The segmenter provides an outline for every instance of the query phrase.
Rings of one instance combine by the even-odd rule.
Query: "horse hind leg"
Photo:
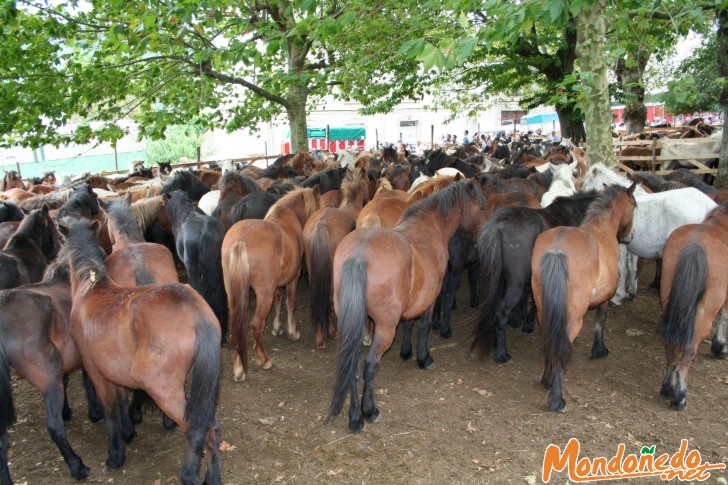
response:
[[[46,425],[49,435],[60,451],[69,468],[72,477],[78,480],[82,480],[86,478],[90,475],[90,469],[83,463],[81,459],[74,451],[68,441],[63,424],[64,390],[62,383],[59,382],[48,386],[44,393],[44,397],[46,408]]]
[[[712,318],[708,317],[707,312],[703,311],[696,318],[693,339],[689,347],[682,350],[679,362],[676,367],[676,382],[671,400],[671,405],[674,409],[681,410],[686,406],[687,386],[688,373],[690,365],[696,354],[699,345],[708,335],[712,326]]]
[[[256,293],[256,308],[251,323],[253,329],[254,343],[254,349],[256,353],[256,364],[260,367],[267,370],[271,368],[273,364],[273,360],[266,354],[264,344],[264,334],[266,317],[270,310],[275,290],[272,292],[265,290],[261,290]]]
[[[379,325],[375,327],[375,333],[372,344],[364,360],[364,370],[363,375],[364,379],[360,415],[359,419],[363,419],[371,423],[375,422],[379,420],[379,410],[377,409],[374,397],[374,379],[379,369],[379,364],[382,356],[391,346],[395,335],[396,323],[393,325]],[[353,401],[350,410],[350,429],[352,424],[352,409],[355,407]],[[356,394],[357,390],[355,387],[352,393]],[[355,414],[354,418],[358,418]]]
[[[280,315],[282,304],[282,292],[281,288],[276,288],[274,294],[273,298],[274,310],[274,319],[271,334],[278,337],[283,335],[282,324]]]
[[[604,327],[606,323],[608,314],[608,304],[606,303],[601,305],[597,308],[594,335],[594,340],[592,350],[592,358],[602,358],[610,354],[604,343]]]
[[[716,328],[711,347],[711,351],[716,358],[728,358],[727,330],[728,324],[728,312],[722,308],[715,320]]]
[[[286,286],[286,298],[287,320],[287,332],[290,339],[296,341],[300,339],[300,332],[297,330],[297,326],[295,318],[295,313],[297,302],[297,286],[300,275],[300,274],[294,278],[293,281]]]
[[[627,297],[627,293],[628,265],[627,261],[628,255],[628,251],[625,244],[620,244],[619,246],[620,250],[618,266],[619,264],[619,272],[618,285],[614,295],[611,298],[609,303],[613,306],[620,306]]]
[[[562,383],[563,377],[563,371],[561,364],[557,364],[554,370],[548,402],[549,402],[549,406],[552,411],[556,411],[563,412],[565,409],[566,403],[563,397]]]
[[[402,322],[403,336],[400,349],[400,356],[403,361],[407,361],[413,357],[412,347],[411,340],[412,332],[414,325],[414,320],[404,320]]]
[[[433,307],[431,307],[419,318],[419,327],[417,353],[417,360],[418,364],[421,369],[430,369],[434,368],[434,361],[429,351],[428,343],[428,339],[432,317]]]
[[[221,440],[221,435],[219,419],[216,417],[213,425],[209,427],[205,441],[205,449],[207,461],[207,470],[204,483],[208,485],[217,485],[222,483],[222,480],[220,470],[219,449]]]

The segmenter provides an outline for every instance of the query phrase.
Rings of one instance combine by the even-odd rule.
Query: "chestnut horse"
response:
[[[592,358],[600,358],[609,354],[602,337],[607,317],[609,299],[617,288],[618,278],[619,242],[629,243],[633,234],[632,222],[636,202],[633,194],[637,185],[631,187],[611,186],[605,189],[590,206],[580,227],[558,227],[547,230],[538,236],[533,249],[531,286],[541,328],[541,344],[545,362],[542,384],[550,389],[549,404],[551,410],[557,411],[564,410],[565,402],[562,396],[562,374],[571,357],[572,345],[583,325],[584,316],[589,309],[597,307]]]
[[[478,185],[471,181],[459,181],[411,206],[395,229],[375,227],[357,229],[342,240],[334,259],[334,303],[338,320],[339,342],[334,390],[327,421],[337,416],[342,409],[347,393],[351,395],[349,415],[349,429],[355,432],[362,431],[365,420],[375,422],[380,414],[375,406],[373,382],[382,355],[391,347],[400,319],[405,319],[405,334],[400,354],[405,360],[412,357],[410,337],[414,319],[420,317],[417,362],[422,369],[432,367],[433,360],[429,353],[427,340],[434,303],[440,289],[448,258],[448,242],[458,228],[473,240],[485,218],[485,200]],[[375,327],[372,345],[364,361],[364,384],[361,407],[358,396],[359,358],[367,317],[371,317]]]
[[[59,243],[57,237],[54,223],[50,217],[47,205],[43,209],[35,209],[20,222],[18,227],[0,252],[0,288],[11,288],[30,283],[41,281],[48,262],[56,257]]]
[[[12,170],[5,173],[5,175],[0,183],[0,193],[10,189],[15,188],[27,190],[27,188],[20,175],[17,171]]]
[[[711,349],[715,357],[728,357],[728,347],[726,343],[726,325],[728,318],[728,274],[726,256],[728,252],[728,208],[720,206],[710,213],[703,223],[684,225],[672,232],[664,246],[661,282],[661,301],[663,309],[658,330],[665,341],[665,349],[667,360],[667,373],[661,389],[661,394],[670,398],[672,407],[682,410],[686,404],[688,370],[700,344],[711,331],[712,323],[716,321],[716,330]]]
[[[274,205],[263,220],[255,219],[242,220],[234,224],[225,235],[222,246],[222,264],[225,290],[227,294],[232,346],[235,356],[233,377],[236,382],[243,381],[248,373],[247,352],[247,320],[249,293],[251,287],[255,293],[256,305],[251,324],[253,331],[257,365],[268,370],[274,365],[272,359],[266,354],[263,339],[266,319],[275,297],[275,316],[272,333],[277,337],[283,334],[280,317],[281,299],[280,287],[286,286],[286,305],[288,314],[287,333],[292,340],[299,340],[300,334],[296,328],[295,311],[298,281],[300,276],[303,253],[303,228],[307,220],[320,206],[320,196],[317,188],[292,190]]]
[[[341,185],[343,199],[339,208],[325,207],[314,212],[305,224],[303,232],[304,252],[311,290],[311,320],[315,332],[316,346],[324,349],[329,335],[334,336],[336,330],[332,309],[332,263],[336,249],[343,238],[356,228],[356,218],[367,201],[369,193],[369,180],[364,168],[349,169]]]
[[[129,442],[135,435],[134,429],[122,404],[126,402],[126,389],[141,389],[149,395],[163,412],[178,424],[188,439],[188,446],[181,474],[181,483],[199,483],[198,472],[203,449],[208,461],[206,483],[221,484],[219,458],[220,430],[216,410],[220,380],[220,327],[214,314],[203,298],[187,285],[176,284],[121,287],[108,275],[104,262],[106,256],[98,243],[97,233],[99,226],[98,221],[71,220],[69,225],[60,225],[69,252],[73,304],[71,314],[71,334],[82,356],[83,365],[93,384],[103,408],[108,438],[107,468],[116,469],[123,465],[125,458],[124,441]],[[185,380],[190,377],[189,396],[185,392]]]
[[[42,282],[0,292],[0,484],[12,484],[8,468],[8,428],[15,420],[9,366],[42,392],[46,409],[46,426],[51,438],[59,449],[70,470],[71,475],[78,480],[84,480],[91,472],[73,450],[66,437],[63,421],[71,418],[71,411],[64,397],[64,375],[81,365],[81,357],[70,335],[71,298],[69,276],[66,263],[57,262],[49,267]]]

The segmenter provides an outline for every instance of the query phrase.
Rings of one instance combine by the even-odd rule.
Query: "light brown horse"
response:
[[[355,168],[348,171],[341,185],[342,201],[339,208],[322,208],[313,213],[304,226],[303,235],[305,257],[311,289],[311,320],[315,333],[316,347],[325,348],[328,335],[335,336],[336,328],[332,310],[332,264],[335,252],[341,240],[356,227],[356,219],[369,197],[369,180],[364,168]]]
[[[175,284],[122,287],[109,277],[104,262],[106,255],[98,244],[99,221],[71,220],[70,225],[60,224],[59,228],[65,237],[70,260],[72,305],[71,318],[71,334],[82,356],[83,365],[93,384],[103,408],[108,438],[107,468],[116,469],[123,465],[125,458],[124,441],[129,442],[136,435],[127,413],[120,405],[126,402],[126,389],[141,389],[151,396],[160,409],[180,426],[188,441],[181,477],[181,483],[199,483],[198,472],[203,449],[208,461],[206,482],[220,484],[219,455],[220,431],[216,411],[220,379],[220,352],[221,330],[215,315],[202,297],[187,285]],[[185,393],[185,380],[190,379],[189,396]]]
[[[235,352],[234,371],[235,382],[243,381],[248,373],[247,352],[247,326],[249,291],[252,287],[256,297],[256,305],[251,324],[253,331],[257,365],[265,369],[270,369],[274,363],[266,353],[263,340],[266,319],[275,298],[273,335],[280,336],[283,332],[280,318],[281,298],[280,288],[286,286],[286,305],[288,314],[287,331],[291,340],[298,340],[300,335],[296,327],[295,312],[298,280],[300,276],[303,253],[303,228],[307,220],[320,206],[320,197],[318,187],[311,189],[294,189],[272,206],[264,220],[247,219],[239,221],[232,226],[225,235],[222,246],[222,261],[224,284],[227,295],[232,346]]]
[[[603,340],[604,326],[606,322],[609,300],[617,288],[619,275],[619,242],[627,243],[631,240],[633,215],[636,204],[633,194],[636,184],[629,188],[610,186],[591,204],[580,227],[556,227],[541,233],[536,240],[532,258],[532,290],[542,331],[541,345],[546,365],[541,383],[550,389],[549,404],[551,410],[559,411],[564,409],[565,402],[562,396],[562,374],[571,357],[572,343],[580,332],[586,312],[592,308],[597,308],[592,357],[597,358],[609,355]]]
[[[677,409],[683,409],[686,404],[688,370],[700,344],[710,332],[715,320],[716,328],[711,350],[716,357],[727,357],[726,328],[728,319],[728,208],[720,206],[712,211],[702,224],[684,225],[672,232],[666,241],[663,254],[661,282],[661,300],[663,311],[658,330],[665,341],[665,349],[667,360],[667,373],[661,389],[661,394],[671,398],[671,405]]]
[[[458,228],[473,239],[485,218],[485,200],[477,184],[472,181],[460,181],[415,204],[408,209],[395,229],[373,227],[355,230],[343,239],[334,257],[334,302],[338,320],[339,341],[334,389],[328,420],[340,414],[347,392],[352,396],[349,414],[349,428],[355,432],[361,431],[365,420],[372,422],[377,420],[379,413],[375,405],[373,383],[382,355],[390,348],[400,319],[405,319],[405,334],[400,354],[405,360],[412,357],[410,338],[414,319],[420,317],[417,361],[421,368],[432,367],[433,360],[429,353],[427,338],[435,300],[440,290],[448,259],[448,242]],[[371,317],[375,326],[373,342],[364,362],[364,387],[360,406],[358,395],[359,358],[367,317]]]

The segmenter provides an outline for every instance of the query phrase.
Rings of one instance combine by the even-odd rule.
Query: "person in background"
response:
[[[555,131],[552,131],[550,136],[547,138],[548,142],[553,143],[559,143],[561,140],[561,138],[557,135]]]
[[[456,135],[452,135],[452,138],[451,143],[453,144],[457,144],[457,137]]]
[[[464,135],[462,140],[462,144],[469,144],[471,141],[469,137],[469,132],[468,130],[464,130]]]
[[[443,143],[448,144],[449,144],[453,142],[452,139],[452,135],[448,134],[446,136],[445,142]]]

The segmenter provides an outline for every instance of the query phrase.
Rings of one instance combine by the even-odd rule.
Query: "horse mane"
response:
[[[455,177],[446,175],[437,175],[422,183],[414,189],[408,198],[408,202],[413,202],[421,200],[438,192],[451,185],[455,181]]]
[[[265,192],[273,194],[282,196],[288,193],[299,186],[289,179],[283,179],[281,180],[276,180],[267,188]]]
[[[89,185],[84,184],[72,190],[73,192],[60,208],[57,217],[62,218],[68,215],[78,209],[89,208],[89,215],[97,215],[101,209],[99,204],[97,195],[94,193]]]
[[[120,231],[128,235],[130,239],[143,241],[144,238],[141,227],[136,218],[131,214],[130,207],[124,199],[117,199],[109,202],[106,209],[107,215],[113,222],[114,226]]]
[[[536,172],[534,169],[520,165],[514,165],[512,164],[507,166],[501,170],[495,173],[497,177],[501,179],[520,178],[526,179],[530,175]]]
[[[509,188],[504,181],[504,179],[502,179],[495,174],[491,173],[485,173],[478,175],[477,180],[482,189],[484,184],[489,183],[493,185],[496,193],[501,194],[505,194],[510,192]]]
[[[167,202],[166,205],[167,210],[174,226],[178,225],[175,223],[183,221],[192,211],[200,214],[204,214],[204,212],[191,202],[188,194],[182,190],[176,190],[171,193]]]
[[[545,172],[539,172],[537,171],[531,174],[527,178],[527,180],[530,180],[544,187],[549,187],[553,179],[553,174],[550,170]]]
[[[35,196],[18,202],[17,205],[22,209],[28,211],[41,208],[46,204],[53,208],[57,208],[58,206],[67,202],[74,192],[74,188],[70,188],[44,194],[39,194]]]
[[[95,225],[90,224],[88,219],[67,219],[62,222],[68,229],[65,233],[65,242],[62,252],[74,263],[73,279],[85,280],[89,274],[92,275],[87,280],[82,291],[86,291],[92,288],[99,278],[106,275],[106,269],[104,261],[106,255],[99,245]]]
[[[318,185],[320,193],[323,194],[331,190],[340,189],[342,180],[342,176],[345,172],[347,168],[339,167],[334,168],[323,171],[309,177],[300,184],[301,187],[306,188],[311,188]]]
[[[349,170],[345,176],[341,183],[341,197],[342,199],[340,207],[344,205],[348,202],[353,202],[365,187],[363,186],[365,182],[368,183],[368,179],[362,169],[357,169],[353,170]]]
[[[162,186],[158,195],[171,194],[172,192],[180,190],[186,192],[191,198],[198,195],[201,196],[210,191],[210,189],[197,177],[189,171],[182,171],[176,173],[172,179]]]
[[[218,182],[218,187],[222,187],[231,180],[238,180],[239,182],[248,193],[257,192],[261,192],[262,190],[258,184],[253,180],[237,172],[233,171],[226,171],[221,177]]]
[[[293,169],[302,174],[310,174],[314,166],[316,159],[307,152],[296,152],[292,157],[288,162],[288,163]]]
[[[375,195],[381,192],[389,191],[393,190],[393,188],[390,181],[387,177],[383,176],[378,179],[377,182],[375,193]]]
[[[457,205],[464,203],[472,197],[471,187],[476,187],[472,180],[463,180],[452,183],[447,187],[421,200],[416,202],[407,208],[397,224],[398,225],[402,223],[416,214],[429,209],[435,211],[438,215],[447,216],[450,210]],[[480,203],[483,207],[486,202],[481,190],[475,190]]]
[[[610,207],[616,197],[621,193],[627,190],[626,188],[618,185],[608,185],[597,197],[590,205],[583,220],[582,225],[602,215],[606,209]]]
[[[141,229],[146,230],[157,217],[157,214],[160,209],[164,207],[167,202],[168,198],[163,196],[150,197],[152,198],[143,199],[133,203],[129,207],[129,212]]]
[[[635,182],[639,183],[640,182],[654,192],[659,192],[659,187],[666,183],[666,180],[661,176],[645,172],[635,173],[632,178]]]
[[[306,215],[306,219],[314,212],[317,210],[317,204],[313,193],[313,189],[300,187],[292,190],[285,195],[272,206],[271,206],[266,215],[267,218],[277,212],[281,207],[288,207],[297,203],[301,200],[304,204],[304,210]]]

